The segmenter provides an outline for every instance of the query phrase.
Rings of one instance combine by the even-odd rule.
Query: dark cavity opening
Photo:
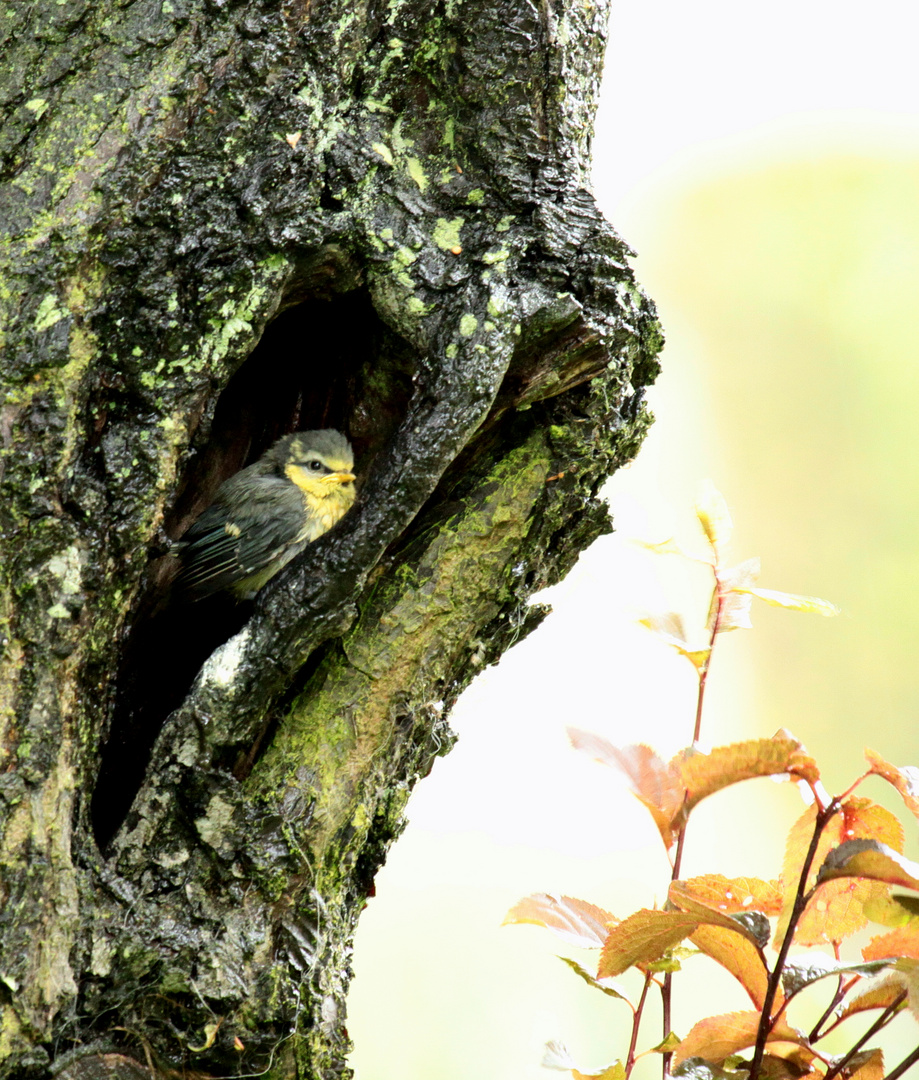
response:
[[[410,346],[379,321],[366,290],[359,289],[327,299],[308,299],[285,309],[266,329],[256,348],[232,377],[217,402],[211,423],[201,423],[164,528],[171,540],[176,540],[210,503],[223,480],[260,457],[279,438],[292,431],[331,427],[345,432],[354,447],[359,490],[370,460],[397,427],[411,394],[416,357]],[[124,645],[110,733],[102,752],[99,773],[92,800],[92,821],[97,842],[104,851],[124,821],[147,772],[153,745],[168,715],[181,704],[201,666],[212,652],[242,628],[253,606],[221,594],[183,605],[170,600],[169,587],[178,561],[165,555],[151,564],[148,588],[139,602]],[[240,758],[249,756],[253,748],[239,747]]]

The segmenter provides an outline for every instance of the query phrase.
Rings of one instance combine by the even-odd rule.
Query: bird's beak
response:
[[[336,483],[343,484],[353,482],[356,478],[354,474],[349,472],[334,472],[323,477],[323,480],[328,483]]]

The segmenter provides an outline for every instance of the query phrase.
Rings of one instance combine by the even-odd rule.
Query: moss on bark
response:
[[[605,5],[466,0],[291,4],[210,0],[12,6],[0,66],[0,303],[3,337],[0,479],[0,1078],[147,1077],[176,1070],[308,1078],[342,1075],[350,932],[415,781],[450,743],[448,710],[470,678],[536,625],[545,613],[528,596],[563,575],[609,520],[597,493],[607,475],[636,452],[648,420],[641,403],[661,343],[653,309],[633,281],[625,247],[599,213],[587,186],[590,134],[604,41]],[[329,425],[348,431],[357,449],[361,486],[357,508],[264,590],[252,608],[162,612],[164,551],[226,478],[289,429]]]

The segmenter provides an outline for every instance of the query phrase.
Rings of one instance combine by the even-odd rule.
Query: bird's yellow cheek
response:
[[[285,474],[301,491],[315,499],[323,497],[327,493],[327,488],[323,486],[321,479],[316,477],[297,465],[290,464],[285,467]]]

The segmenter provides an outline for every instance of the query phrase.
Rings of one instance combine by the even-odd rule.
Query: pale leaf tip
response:
[[[731,515],[724,497],[711,480],[705,480],[702,484],[695,505],[695,512],[709,543],[715,548],[729,543],[733,527]]]

